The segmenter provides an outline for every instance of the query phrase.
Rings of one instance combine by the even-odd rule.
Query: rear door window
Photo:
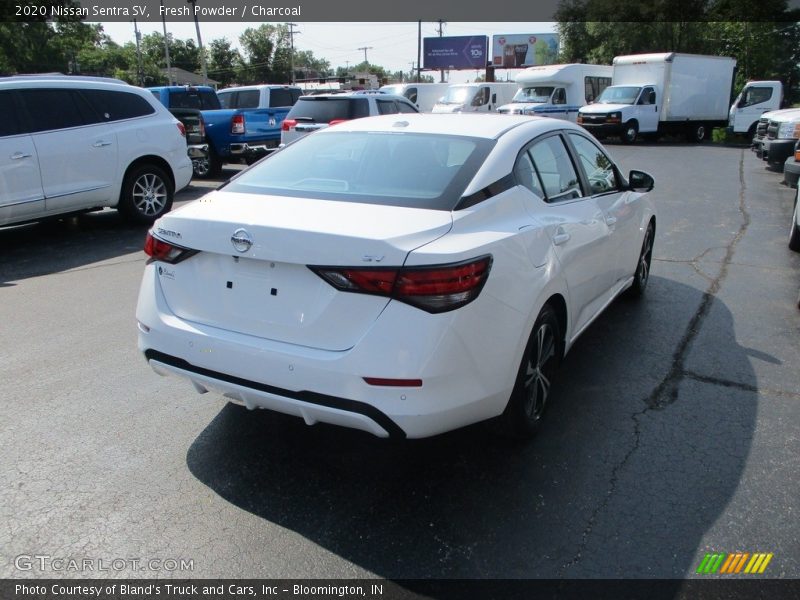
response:
[[[378,108],[378,114],[384,115],[387,114],[395,114],[399,112],[396,104],[394,100],[376,100],[377,110]]]
[[[400,113],[415,113],[419,112],[416,107],[411,105],[404,102],[397,102],[397,106]]]
[[[81,95],[99,116],[101,121],[114,121],[139,117],[153,114],[155,110],[152,105],[139,95],[128,92],[90,89],[80,90]]]
[[[251,109],[259,107],[260,99],[260,90],[248,90],[240,91],[236,94],[235,105],[229,108],[244,109]]]
[[[93,115],[90,107],[70,89],[62,88],[49,89],[45,88],[32,88],[18,91],[29,117],[30,132],[48,131],[75,127],[98,121],[100,117]]]
[[[21,132],[21,124],[19,121],[19,111],[16,107],[12,91],[0,91],[0,115],[4,115],[0,120],[0,137],[15,135]]]
[[[562,201],[578,198],[582,196],[579,179],[563,141],[559,135],[553,135],[533,144],[529,151],[546,196],[548,202]]]
[[[327,97],[317,97],[302,97],[288,113],[287,118],[310,122],[325,123],[335,120],[344,120],[360,118],[369,116],[369,107],[367,98]]]

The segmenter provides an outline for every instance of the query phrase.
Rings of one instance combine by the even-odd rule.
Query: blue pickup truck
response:
[[[277,85],[266,85],[232,89],[221,92],[222,103],[213,88],[206,86],[168,86],[147,88],[163,104],[184,124],[195,175],[199,177],[217,177],[224,163],[243,160],[250,164],[279,145],[282,122],[294,102],[301,93],[299,88]]]

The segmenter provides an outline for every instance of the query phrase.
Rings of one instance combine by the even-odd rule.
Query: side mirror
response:
[[[637,192],[650,192],[654,187],[654,180],[652,176],[642,171],[635,170],[631,170],[629,176],[629,190]]]

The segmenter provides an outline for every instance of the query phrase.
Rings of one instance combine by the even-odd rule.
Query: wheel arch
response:
[[[568,312],[566,300],[559,292],[552,295],[543,303],[542,308],[549,305],[554,311],[557,317],[560,330],[562,358],[566,353],[566,347],[568,320]]]
[[[137,158],[130,163],[125,171],[121,180],[120,191],[118,198],[118,204],[121,199],[124,187],[124,183],[131,172],[138,167],[151,164],[156,166],[163,170],[169,177],[173,192],[175,192],[175,175],[171,166],[168,161],[157,155],[148,154]]]

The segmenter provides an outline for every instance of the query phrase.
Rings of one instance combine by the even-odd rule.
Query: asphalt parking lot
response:
[[[800,280],[800,256],[786,247],[794,194],[747,149],[671,144],[608,146],[625,170],[638,167],[654,175],[659,216],[652,276],[644,302],[618,301],[585,333],[566,360],[544,428],[533,442],[522,444],[499,439],[480,425],[427,440],[394,442],[331,426],[306,427],[300,420],[228,405],[212,394],[197,395],[188,383],[155,375],[137,352],[134,310],[145,256],[141,250],[146,229],[123,225],[113,210],[69,220],[0,230],[0,430],[0,577],[109,576],[108,574],[18,568],[20,554],[93,559],[192,560],[191,571],[137,570],[129,563],[110,576],[191,577],[579,578],[596,577],[676,578],[692,576],[707,552],[774,552],[765,577],[800,577],[800,313],[796,305]],[[177,203],[195,198],[217,184],[209,181],[180,194]]]

